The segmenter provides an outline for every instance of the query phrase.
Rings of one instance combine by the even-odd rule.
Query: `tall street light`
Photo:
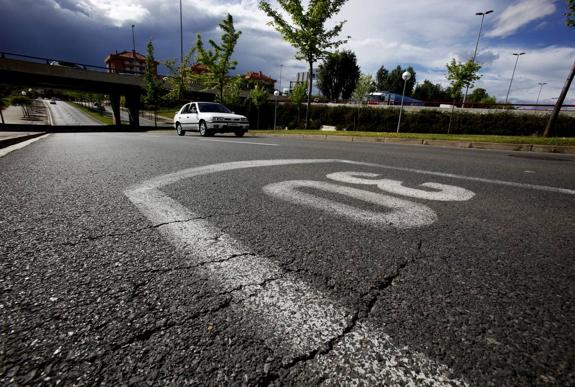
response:
[[[481,21],[479,32],[477,39],[473,57],[472,61],[475,63],[479,42],[481,35],[485,16],[494,12],[493,10],[488,10],[490,11],[482,12],[478,12],[477,11],[476,16],[482,16]],[[463,107],[465,107],[465,103],[467,98],[469,87],[467,85],[463,101]]]
[[[521,56],[527,53],[524,52],[520,52],[522,53],[513,53],[514,56],[516,56],[516,60],[509,86],[505,102],[506,105],[508,103],[508,99],[511,88],[518,62],[520,56]]]
[[[282,76],[283,64],[280,64],[280,68],[279,81],[279,90],[281,94],[283,90],[282,87]]]
[[[276,130],[277,118],[277,111],[278,97],[280,94],[281,93],[277,90],[274,91],[275,102],[274,119],[274,131]]]
[[[132,33],[133,49],[133,53],[137,52],[136,51],[135,46],[135,36],[134,31],[135,25],[133,24],[131,25]]]
[[[537,84],[541,87],[540,88],[537,98],[536,105],[540,104],[539,103],[539,101],[541,93],[543,86],[547,84],[548,83],[542,82],[541,82]]]
[[[399,133],[402,115],[403,106],[404,102],[404,96],[405,94],[407,81],[411,78],[412,74],[410,72],[406,71],[402,74],[402,78],[404,81],[404,85],[401,102],[400,112],[398,121],[397,130],[396,132]]]
[[[181,56],[181,60],[180,62],[183,67],[183,24],[182,5],[182,0],[180,0],[179,4],[180,16],[180,44],[181,48],[180,52]]]

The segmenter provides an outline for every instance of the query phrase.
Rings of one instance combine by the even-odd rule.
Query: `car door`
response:
[[[190,106],[190,114],[189,112],[190,120],[189,122],[190,128],[188,129],[193,130],[199,130],[199,121],[197,105],[195,103],[191,103]]]
[[[186,104],[181,110],[178,119],[181,125],[183,130],[187,130],[190,129],[190,122],[189,124],[190,118],[190,104]]]

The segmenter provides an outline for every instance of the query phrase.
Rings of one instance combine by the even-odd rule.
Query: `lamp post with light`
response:
[[[513,53],[514,56],[516,56],[516,60],[509,86],[505,102],[506,105],[508,103],[508,99],[510,92],[511,88],[518,62],[520,56],[521,56],[527,53],[524,52],[520,52],[522,53]]]
[[[537,98],[536,105],[538,105],[543,86],[547,84],[548,83],[542,82],[541,82],[537,84],[541,87],[540,88]]]
[[[479,32],[477,39],[473,57],[472,60],[475,63],[479,43],[482,31],[482,28],[484,21],[485,16],[494,12],[493,10],[488,10],[490,11],[482,12],[478,12],[477,11],[476,16],[482,16],[481,21]],[[463,101],[463,108],[465,105],[466,100],[468,94],[469,86],[467,86],[466,89]]]
[[[280,93],[278,90],[275,90],[274,93],[275,101],[274,118],[274,131],[276,130],[277,118],[277,113],[278,97]]]
[[[412,74],[410,72],[406,71],[402,74],[402,79],[404,80],[404,84],[401,102],[399,117],[398,121],[397,130],[396,132],[399,133],[402,115],[403,106],[404,102],[404,98],[406,89],[406,85],[408,80],[411,79]]]

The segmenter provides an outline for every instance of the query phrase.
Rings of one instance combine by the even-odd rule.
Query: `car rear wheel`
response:
[[[178,136],[184,136],[186,133],[186,131],[182,129],[182,127],[180,123],[177,123],[176,125],[176,129]]]
[[[244,135],[246,132],[242,130],[243,131],[237,131],[233,132],[235,133],[235,136],[240,137],[244,136]]]
[[[205,137],[212,136],[213,134],[212,132],[207,129],[207,126],[205,122],[203,121],[202,120],[199,124],[199,131],[200,135]]]

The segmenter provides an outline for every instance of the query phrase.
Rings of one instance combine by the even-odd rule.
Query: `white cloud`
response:
[[[496,18],[496,24],[492,30],[488,32],[487,37],[506,37],[513,34],[522,27],[531,22],[552,14],[556,11],[555,0],[520,0],[507,8],[500,14]]]

